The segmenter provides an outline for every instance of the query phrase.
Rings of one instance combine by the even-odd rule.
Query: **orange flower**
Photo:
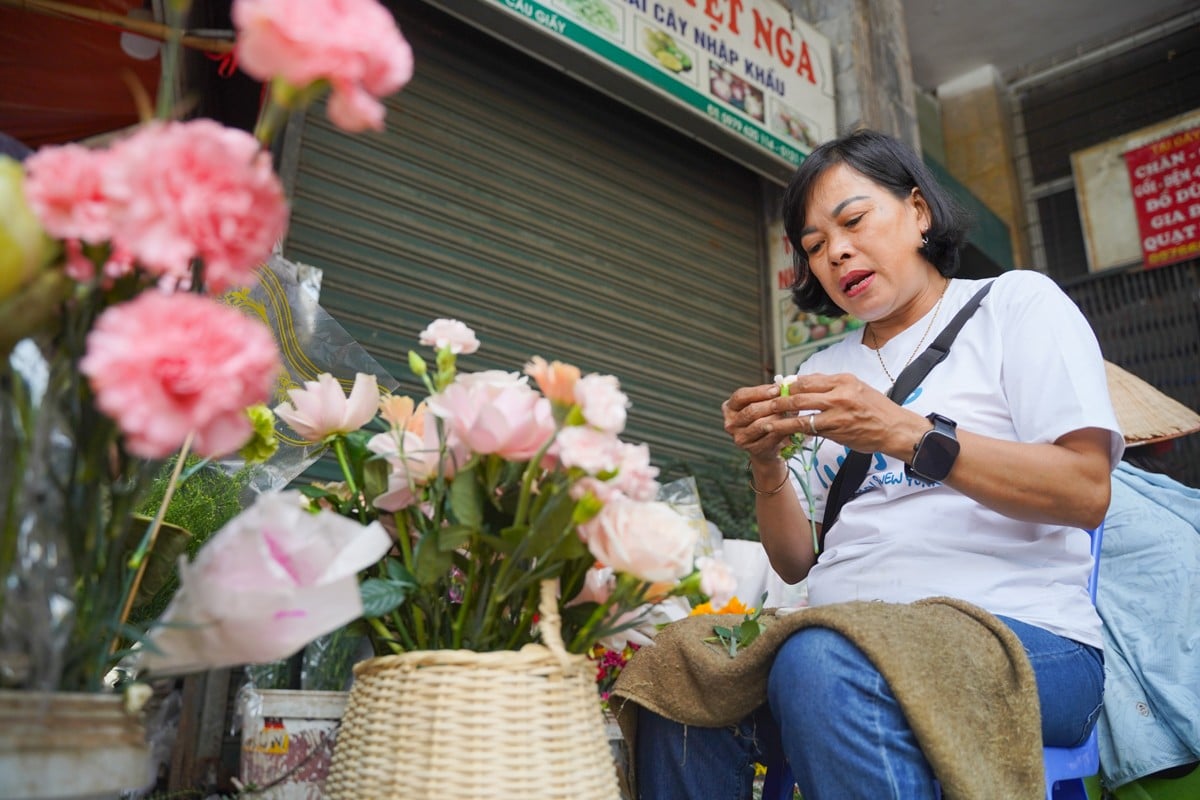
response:
[[[714,610],[710,602],[705,602],[693,608],[689,615],[716,614],[753,614],[756,608],[746,607],[735,595],[724,606],[719,609]]]
[[[535,356],[525,365],[524,373],[535,380],[543,394],[553,403],[569,406],[575,403],[574,388],[581,375],[580,368],[557,361],[547,363],[541,356]]]

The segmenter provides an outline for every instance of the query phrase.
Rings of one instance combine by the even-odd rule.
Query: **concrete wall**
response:
[[[790,0],[793,11],[814,26],[831,41],[837,96],[837,124],[840,134],[865,126],[895,135],[920,150],[920,139],[914,102],[914,88],[907,33],[901,0]]]
[[[1030,266],[1030,257],[1018,176],[1015,167],[1012,126],[1006,87],[995,67],[985,66],[937,87],[937,94],[942,124],[945,167],[1009,227],[1014,264],[1018,268]]]

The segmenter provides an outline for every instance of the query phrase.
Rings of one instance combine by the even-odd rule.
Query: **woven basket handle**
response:
[[[557,579],[541,580],[540,587],[539,618],[538,626],[543,643],[566,669],[574,670],[577,660],[572,658],[566,650],[561,633],[561,619],[558,606],[559,583]]]

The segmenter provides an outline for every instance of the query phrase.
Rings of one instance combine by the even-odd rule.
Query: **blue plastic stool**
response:
[[[1083,744],[1073,748],[1043,747],[1047,800],[1089,800],[1084,779],[1099,772],[1099,753],[1096,726]],[[763,800],[793,800],[795,781],[789,765],[782,759],[776,763],[768,764],[762,793]],[[1088,532],[1091,538],[1092,570],[1089,580],[1089,594],[1094,605],[1096,598],[1103,527],[1103,523],[1095,529]]]

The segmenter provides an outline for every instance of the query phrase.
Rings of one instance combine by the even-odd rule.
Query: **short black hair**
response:
[[[807,254],[801,246],[801,232],[805,226],[805,209],[814,184],[825,171],[838,164],[844,164],[885,188],[901,199],[906,199],[914,188],[919,189],[931,212],[931,225],[925,235],[928,241],[918,250],[943,276],[952,277],[960,267],[959,257],[969,224],[969,217],[949,192],[936,181],[921,159],[908,145],[889,135],[867,129],[861,129],[819,146],[803,161],[791,178],[784,194],[782,212],[786,235],[792,247],[795,280],[791,288],[793,301],[800,310],[832,316],[847,313],[832,300],[810,271]]]

